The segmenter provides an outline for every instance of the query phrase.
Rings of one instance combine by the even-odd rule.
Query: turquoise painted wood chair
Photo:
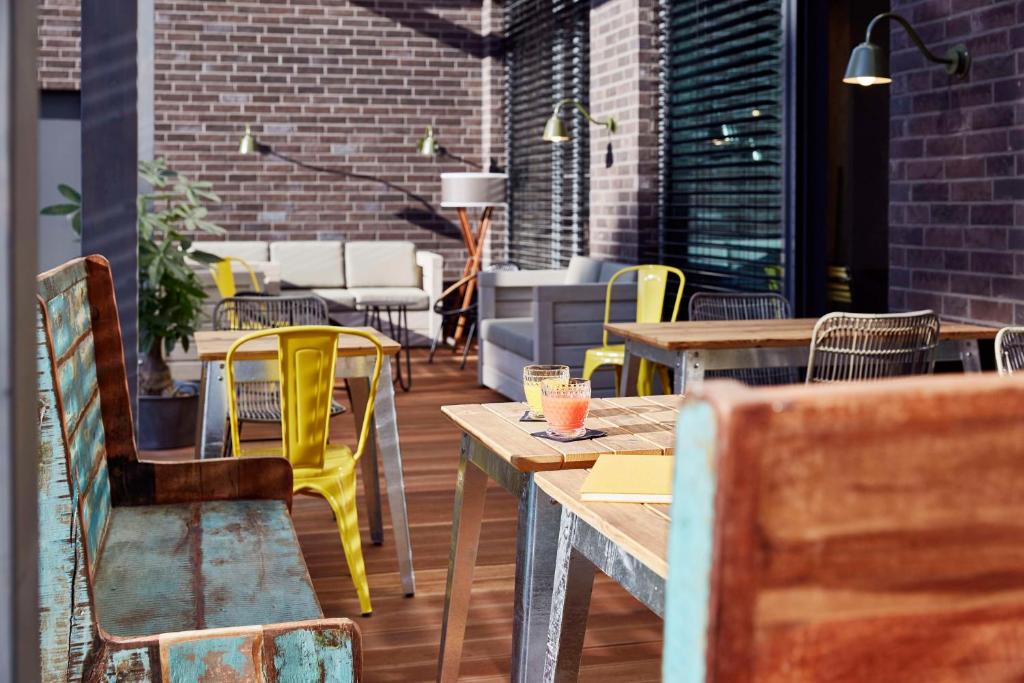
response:
[[[38,500],[39,524],[40,665],[43,681],[116,681],[120,683],[226,681],[279,681],[352,683],[360,678],[361,656],[359,631],[349,619],[324,619],[291,522],[292,470],[284,458],[243,458],[155,462],[140,460],[136,451],[120,329],[109,264],[101,257],[90,255],[43,274],[38,279],[39,306],[37,322],[39,409]]]
[[[733,381],[708,382],[685,403],[678,420],[665,613],[663,680],[675,683],[758,683],[790,681],[1007,681],[1024,679],[1024,650],[1006,645],[1018,641],[1024,602],[1019,586],[1024,528],[1024,381],[996,376],[945,375],[902,378],[879,382],[748,389]]]

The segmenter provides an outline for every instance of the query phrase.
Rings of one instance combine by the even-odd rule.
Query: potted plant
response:
[[[139,270],[138,321],[140,355],[138,425],[140,447],[147,449],[185,447],[194,442],[198,395],[196,385],[174,381],[165,358],[180,342],[185,351],[200,322],[205,292],[194,270],[186,261],[186,256],[200,263],[215,264],[221,258],[195,249],[188,234],[202,233],[222,235],[225,229],[207,220],[206,204],[220,201],[208,182],[193,181],[169,168],[164,159],[139,162],[139,176],[150,185],[150,191],[138,195]],[[46,215],[67,215],[75,232],[80,232],[80,196],[70,188],[61,185],[61,194],[70,201],[42,209]]]

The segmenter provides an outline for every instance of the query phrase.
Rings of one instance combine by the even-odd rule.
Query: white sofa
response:
[[[364,323],[361,300],[409,305],[408,319],[411,345],[428,346],[441,324],[441,317],[431,310],[443,290],[443,257],[436,253],[416,249],[414,243],[401,241],[353,241],[346,244],[340,241],[201,241],[193,243],[196,249],[222,257],[231,256],[243,259],[253,267],[264,290],[270,293],[292,293],[307,292],[326,300],[332,320],[343,325],[358,326]],[[177,349],[170,359],[175,379],[197,379],[199,368],[193,353]],[[195,268],[208,294],[205,310],[210,313],[220,297],[207,266],[196,263]],[[251,289],[248,271],[237,265],[233,267],[239,292]],[[205,327],[210,326],[209,315]]]
[[[567,270],[545,270],[482,272],[479,277],[479,383],[516,400],[523,400],[522,368],[530,364],[564,364],[570,366],[572,376],[581,376],[585,349],[601,345],[607,284],[612,275],[627,264],[574,255]],[[621,277],[613,287],[611,320],[634,320],[636,315],[636,277],[631,273]],[[592,387],[595,396],[612,396],[614,385],[612,372],[598,372],[593,376]]]

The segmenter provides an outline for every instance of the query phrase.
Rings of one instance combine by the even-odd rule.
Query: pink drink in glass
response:
[[[590,381],[581,379],[571,379],[567,382],[545,381],[542,385],[542,403],[545,418],[549,425],[548,434],[562,438],[572,438],[584,435],[586,431],[584,424],[589,410],[590,400]]]

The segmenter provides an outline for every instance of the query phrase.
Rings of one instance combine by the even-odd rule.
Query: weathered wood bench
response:
[[[157,463],[137,459],[118,318],[109,266],[101,256],[75,260],[39,276],[38,357],[39,411],[39,559],[42,677],[43,681],[358,681],[362,659],[358,629],[348,619],[324,619],[290,520],[292,476],[288,462],[279,458],[229,459]]]
[[[1024,378],[946,375],[847,385],[753,389],[734,383],[708,383],[680,412],[669,552],[663,679],[674,683],[799,681],[1020,681],[1024,674]]]

